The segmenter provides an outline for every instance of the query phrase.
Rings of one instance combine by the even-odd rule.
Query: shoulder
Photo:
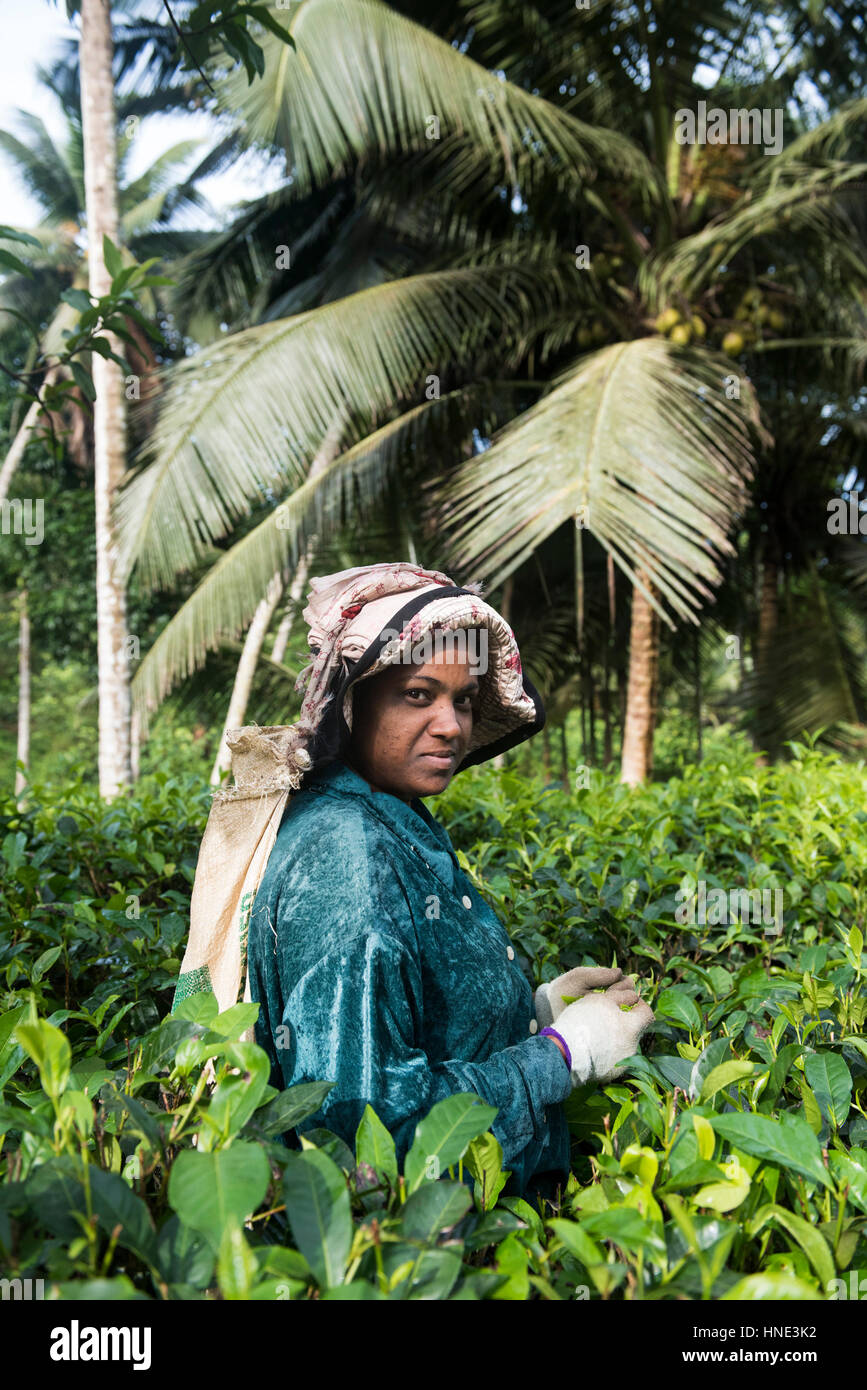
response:
[[[257,896],[257,907],[267,902],[281,921],[308,922],[315,919],[340,925],[339,937],[369,933],[377,922],[399,922],[411,927],[411,912],[406,886],[387,843],[388,831],[360,798],[324,795],[301,791],[290,800],[273,845]]]

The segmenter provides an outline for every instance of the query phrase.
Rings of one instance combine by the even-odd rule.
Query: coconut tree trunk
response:
[[[28,591],[25,586],[19,593],[19,676],[17,742],[17,761],[29,769],[31,705],[30,656],[30,625],[28,603]],[[15,793],[19,810],[24,810],[26,802],[23,792],[27,778],[20,768],[16,768]]]
[[[93,353],[92,370],[96,398],[94,402],[94,471],[96,534],[99,724],[99,793],[108,800],[131,785],[130,738],[131,711],[125,587],[119,568],[111,507],[125,467],[126,427],[122,370],[116,362]],[[80,72],[90,292],[97,297],[109,292],[111,280],[103,258],[103,238],[107,234],[115,244],[119,243],[116,166],[116,126],[112,66],[113,51],[109,0],[81,0]],[[121,354],[123,346],[115,334],[105,334],[112,350]]]
[[[759,608],[757,654],[757,663],[761,674],[766,675],[768,654],[778,625],[779,607],[779,598],[778,594],[779,578],[778,566],[774,560],[766,559],[762,567],[762,575]]]
[[[278,573],[271,578],[265,596],[259,603],[247,632],[235,677],[231,699],[219,743],[217,755],[210,779],[210,785],[218,786],[221,779],[221,772],[231,767],[231,752],[226,743],[226,734],[229,729],[243,727],[254,675],[264,640],[283,590],[282,574]]]
[[[658,617],[638,587],[633,587],[632,600],[629,668],[625,723],[622,753],[621,782],[635,784],[645,781],[652,768],[653,739],[655,716],[654,689],[655,673],[658,657]]]
[[[40,410],[40,403],[33,401],[30,406],[20,427],[8,451],[0,471],[0,501],[7,497],[12,479],[20,463],[32,433],[36,426]],[[56,366],[49,369],[43,381],[43,389],[54,383],[60,369]]]
[[[298,603],[305,589],[315,549],[315,537],[310,541],[304,554],[300,560],[290,587],[286,609],[275,634],[271,657],[273,662],[283,662]]]

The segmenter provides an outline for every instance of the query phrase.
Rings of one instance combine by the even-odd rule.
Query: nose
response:
[[[432,715],[429,727],[430,732],[453,741],[461,737],[463,732],[462,727],[457,716],[451,696],[445,695],[435,701],[432,707]]]

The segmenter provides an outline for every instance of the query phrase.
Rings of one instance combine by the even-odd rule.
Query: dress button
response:
[[[506,953],[509,960],[513,960],[515,955],[514,949],[510,945],[507,949]]]
[[[467,895],[462,896],[462,903],[465,908],[469,910],[472,906],[471,898]]]
[[[531,1034],[535,1034],[538,1029],[538,1022],[534,1017],[530,1022],[529,1026],[529,1030]]]

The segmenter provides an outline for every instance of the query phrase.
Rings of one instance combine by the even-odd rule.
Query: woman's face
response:
[[[432,660],[422,665],[394,664],[370,679],[359,682],[353,689],[353,729],[346,761],[375,789],[395,795],[405,800],[437,794],[445,790],[466,752],[471,735],[479,682],[469,662],[457,660],[457,651],[446,648],[436,652]]]

